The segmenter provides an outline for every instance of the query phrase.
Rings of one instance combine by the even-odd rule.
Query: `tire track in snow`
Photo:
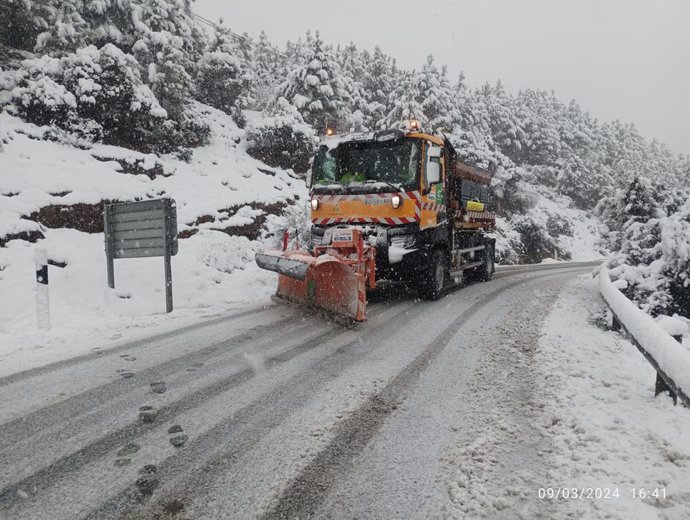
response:
[[[134,432],[128,432],[126,428],[120,429],[102,438],[68,457],[60,459],[54,464],[21,481],[28,484],[27,489],[33,489],[32,478],[34,479],[42,474],[44,477],[48,477],[48,482],[60,483],[66,479],[60,477],[65,475],[60,473],[61,468],[69,473],[78,469],[88,462],[96,460],[100,458],[114,448],[121,446],[123,442],[129,439],[132,434],[138,436],[148,432],[153,428],[149,426],[144,429],[139,430],[135,428]],[[174,417],[178,414],[191,409],[208,400],[204,395],[210,390],[214,392],[214,396],[220,394],[226,390],[241,384],[251,378],[242,379],[242,372],[224,380],[225,389],[222,388],[223,384],[219,387],[217,383],[191,394],[171,405],[163,408],[161,412],[169,414],[162,417],[169,419]],[[303,346],[304,350],[301,353],[296,351],[292,353],[288,352],[274,356],[267,362],[267,368],[272,368],[293,358],[310,349]],[[0,506],[4,508],[8,503],[6,499],[12,499],[12,489],[18,490],[19,486],[11,486],[0,492]],[[384,309],[378,309],[379,305],[370,307],[372,311],[371,315],[373,319],[378,311]],[[406,308],[410,307],[418,303],[417,301],[408,301],[401,304]],[[303,383],[303,378],[297,376],[294,381],[298,387]],[[102,358],[103,354],[87,355],[85,358]],[[280,398],[284,391],[278,391],[272,396]],[[257,442],[252,436],[250,428],[249,441]],[[266,407],[270,409],[273,403],[269,400]],[[324,335],[332,339],[333,334],[329,332]],[[199,325],[199,327],[211,325],[207,322]],[[250,422],[252,415],[250,412],[245,418],[249,417]],[[388,309],[392,310],[401,305],[396,304],[396,306]],[[196,404],[193,399],[201,397]],[[524,279],[515,283],[524,283]],[[314,389],[309,388],[307,394]],[[348,331],[341,331],[339,335]],[[335,377],[331,373],[328,377]],[[174,332],[165,335],[171,336]],[[402,314],[405,310],[395,315]],[[129,344],[127,348],[133,348]],[[294,347],[299,350],[300,346]],[[354,362],[359,358],[355,357]],[[338,369],[337,362],[335,368]],[[238,378],[233,381],[233,377]],[[16,501],[11,500],[12,504]],[[239,439],[242,440],[241,434]],[[255,311],[247,311],[250,313]],[[392,327],[396,327],[393,323]],[[226,463],[228,459],[224,459]],[[44,481],[41,485],[45,485]]]
[[[132,442],[140,437],[157,429],[163,424],[215,397],[252,379],[255,374],[255,368],[247,368],[202,387],[174,402],[159,408],[156,422],[132,422],[97,439],[75,452],[60,458],[29,476],[0,490],[0,511],[13,508],[20,502],[32,497],[40,490],[44,490],[59,482],[86,465],[102,458],[114,450]],[[304,353],[323,345],[328,340],[336,339],[353,330],[328,322],[330,328],[307,341],[299,340],[291,347],[264,360],[264,369],[269,370],[286,363]],[[405,312],[414,302],[407,305],[387,309],[383,307],[375,309],[371,317],[398,309],[396,316]],[[300,329],[314,327],[308,322],[298,324]],[[295,318],[293,316],[272,324],[281,323]],[[170,362],[179,362],[178,358]],[[269,326],[261,326],[262,330]]]
[[[0,378],[0,388],[23,380],[73,366],[88,361],[105,358],[119,353],[145,347],[150,343],[162,341],[169,338],[222,323],[229,323],[241,318],[255,314],[274,310],[276,306],[268,306],[262,309],[253,309],[230,315],[206,320],[202,322],[178,328],[152,336],[135,340],[103,350],[81,355],[8,375]]]
[[[383,389],[370,397],[364,404],[338,425],[333,439],[284,489],[273,508],[262,517],[265,520],[300,518],[310,518],[314,516],[338,476],[348,472],[352,461],[367,445],[380,429],[390,415],[402,403],[428,366],[434,361],[463,325],[485,306],[503,293],[518,285],[529,283],[541,282],[544,277],[532,277],[526,280],[520,279],[485,295],[481,300],[458,316],[434,338],[414,360],[410,363]],[[547,278],[565,276],[564,272]]]
[[[95,410],[57,418],[55,422],[46,424],[36,430],[27,430],[24,438],[4,450],[0,450],[0,488],[29,476],[35,471],[62,457],[69,455],[80,447],[102,438],[104,423],[114,430],[129,423],[133,416],[132,412],[145,403],[160,406],[166,402],[172,403],[176,399],[229,375],[248,365],[255,369],[257,365],[253,360],[269,351],[275,351],[276,339],[275,335],[265,335],[246,344],[234,345],[219,350],[219,355],[207,363],[195,363],[187,369],[167,374],[165,378],[170,384],[166,384],[166,396],[157,397],[151,385],[144,383],[125,392],[112,394],[103,398]],[[279,350],[297,342],[307,341],[324,331],[299,321],[295,326],[281,330]],[[28,462],[24,458],[26,453],[35,452]],[[193,366],[202,364],[198,369]]]
[[[136,486],[132,485],[91,513],[88,518],[92,519],[121,518],[165,518],[178,507],[204,493],[218,475],[230,470],[271,430],[276,428],[292,413],[303,407],[313,394],[338,377],[339,373],[361,361],[360,340],[355,340],[340,347],[321,361],[303,369],[286,383],[236,413],[231,417],[185,447],[185,451],[167,459],[159,468],[158,474],[165,477],[166,483],[155,494],[151,501],[142,504],[142,498]],[[407,309],[420,303],[407,297],[403,300],[404,310],[388,318],[387,322],[374,329],[375,335],[370,344],[378,346],[377,337],[384,338],[390,337],[390,331],[400,327],[396,317],[406,313]],[[500,289],[496,293],[538,278],[527,273],[514,273],[521,278]],[[483,302],[494,293],[476,298]],[[434,309],[430,305],[428,312],[433,315]],[[397,304],[392,311],[402,304]],[[376,306],[377,311],[382,307]]]
[[[68,474],[76,471],[85,465],[102,457],[125,444],[130,443],[164,423],[216,396],[248,381],[253,378],[256,371],[252,368],[247,368],[199,389],[174,402],[159,408],[157,420],[151,423],[141,422],[132,422],[123,427],[113,431],[73,453],[61,458],[22,480],[0,490],[0,508],[11,508],[22,499],[21,494],[31,494],[31,490],[45,489]],[[329,330],[306,342],[299,342],[288,349],[265,360],[265,369],[270,370],[306,352],[323,344],[325,340],[345,334],[348,329]]]
[[[362,356],[360,339],[356,338],[338,346],[338,338],[330,337],[326,343],[337,344],[335,350],[316,362],[301,368],[286,381],[255,401],[239,410],[187,445],[184,450],[168,458],[158,468],[158,475],[164,475],[167,483],[151,503],[142,503],[141,495],[135,484],[130,486],[89,514],[87,518],[91,520],[102,520],[120,518],[150,518],[165,517],[172,504],[183,503],[208,486],[215,476],[230,468],[269,432],[281,424],[290,414],[299,409],[317,392],[331,381],[337,378],[344,369],[359,362]],[[382,311],[377,317],[382,323],[373,324],[375,317],[370,318],[371,328],[369,332],[380,338],[389,337],[392,330],[399,326],[396,319],[405,314],[415,305],[416,301],[408,301]],[[347,329],[353,335],[357,335],[356,329]]]
[[[270,324],[257,326],[241,333],[211,344],[200,349],[150,367],[134,374],[130,377],[116,380],[93,388],[0,425],[0,451],[6,449],[26,437],[27,432],[36,431],[56,423],[65,417],[73,417],[89,411],[107,401],[115,395],[121,395],[125,393],[159,378],[160,374],[170,375],[187,369],[191,362],[206,361],[219,355],[219,349],[232,344],[232,350],[238,349],[257,339],[256,335],[288,323],[294,318],[287,317]]]

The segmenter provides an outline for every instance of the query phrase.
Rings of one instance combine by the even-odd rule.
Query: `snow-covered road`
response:
[[[203,323],[0,379],[0,518],[54,519],[161,518],[493,518],[558,518],[578,512],[569,503],[537,499],[538,489],[562,473],[553,473],[553,455],[563,438],[550,438],[539,421],[545,398],[542,365],[555,364],[548,349],[538,349],[543,324],[562,290],[592,265],[553,264],[527,269],[505,269],[490,282],[454,290],[436,303],[420,302],[404,295],[377,301],[369,308],[369,321],[350,329],[283,305],[208,319]]]

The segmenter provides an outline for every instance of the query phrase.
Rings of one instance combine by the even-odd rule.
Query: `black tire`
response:
[[[421,273],[418,280],[418,293],[422,299],[433,301],[438,300],[441,296],[448,280],[448,263],[445,254],[439,249],[432,251],[428,265]]]
[[[493,276],[495,270],[495,266],[494,251],[493,243],[487,243],[484,252],[483,259],[484,263],[477,268],[476,275],[476,279],[480,281],[489,281]]]

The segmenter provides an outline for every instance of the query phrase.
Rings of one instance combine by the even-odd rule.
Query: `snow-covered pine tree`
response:
[[[456,108],[453,99],[453,93],[447,77],[447,69],[444,65],[440,70],[435,66],[433,55],[428,55],[427,59],[418,76],[419,85],[418,88],[420,97],[419,101],[422,109],[429,121],[429,130],[433,132],[444,129],[447,131],[451,128],[455,117],[455,112]]]
[[[324,133],[327,127],[336,126],[342,131],[348,130],[344,127],[348,122],[346,106],[347,97],[333,53],[326,47],[318,32],[313,39],[307,33],[307,41],[302,50],[293,69],[288,74],[287,78],[278,88],[276,94],[278,98],[283,97],[291,104],[296,107],[305,120],[309,124],[320,133]]]
[[[349,101],[349,109],[351,114],[349,126],[358,130],[363,130],[372,128],[374,123],[373,119],[375,116],[370,112],[370,108],[366,98],[366,92],[362,81],[366,74],[366,67],[361,54],[353,42],[338,51],[337,56],[343,81],[344,90],[347,94]]]
[[[189,0],[142,0],[133,5],[132,15],[136,40],[132,47],[133,53],[142,68],[143,76],[168,114],[170,121],[160,127],[161,134],[157,138],[166,149],[189,146],[198,146],[206,141],[209,131],[208,127],[197,114],[190,110],[189,101],[194,86],[192,78],[196,73],[196,66],[207,43],[206,37],[201,33],[198,24],[192,19]]]
[[[462,160],[477,166],[494,171],[500,167],[505,170],[512,167],[513,163],[496,148],[491,132],[490,116],[487,106],[485,96],[478,90],[470,91],[465,84],[464,74],[460,73],[458,81],[454,87],[454,100],[456,108],[453,114],[451,141]]]
[[[575,100],[571,100],[567,107],[563,108],[559,115],[558,126],[560,137],[562,154],[567,154],[568,151],[581,157],[586,158],[596,156],[595,160],[601,160],[598,156],[601,150],[597,148],[598,132],[599,134],[598,122],[588,113],[582,110]]]
[[[41,125],[48,125],[69,131],[81,137],[148,151],[160,145],[154,135],[165,124],[167,115],[149,88],[141,82],[138,64],[132,56],[124,53],[113,44],[107,44],[100,49],[93,46],[85,47],[58,59],[47,55],[24,62],[25,69],[20,71],[18,84],[12,91],[12,99],[20,115],[29,121]]]
[[[614,195],[603,199],[597,206],[596,211],[605,226],[602,234],[608,247],[612,251],[619,251],[624,249],[624,240],[630,226],[634,224],[641,225],[653,218],[660,217],[658,202],[654,196],[652,182],[643,177],[637,177],[624,189],[618,189]]]
[[[678,156],[677,160],[674,165],[675,176],[678,180],[678,185],[688,187],[690,186],[690,155],[682,154]]]
[[[637,222],[642,223],[647,222],[650,218],[660,217],[657,191],[652,183],[649,179],[642,177],[635,177],[625,192],[622,201],[622,209],[623,221],[620,223],[624,226],[632,222]]]
[[[303,174],[307,171],[316,143],[316,135],[313,129],[306,123],[298,110],[284,98],[279,98],[270,106],[264,123],[258,127],[250,128],[247,133],[248,146],[247,151],[250,155],[272,166],[292,169],[299,174]]]
[[[669,280],[669,294],[673,303],[669,313],[676,312],[690,319],[690,195],[682,206],[675,212],[661,222],[661,242],[660,246],[665,267],[665,273]]]
[[[571,153],[569,156],[556,162],[559,172],[557,178],[557,189],[558,193],[568,196],[575,202],[576,206],[582,209],[593,209],[602,198],[611,195],[613,182],[609,169],[604,165],[585,161],[577,155]]]
[[[389,103],[390,109],[379,125],[388,128],[403,128],[413,119],[417,120],[421,124],[422,128],[428,127],[429,121],[423,110],[420,102],[421,96],[419,89],[421,83],[419,80],[417,71],[413,71],[409,72],[403,72],[402,77],[395,88],[389,96]]]
[[[185,105],[192,87],[192,79],[188,71],[192,68],[191,56],[185,52],[185,38],[190,32],[188,27],[180,27],[180,18],[184,16],[183,4],[175,0],[144,0],[134,7],[133,17],[138,38],[133,47],[134,54],[142,69],[147,72],[146,77],[151,88],[161,104],[173,119],[180,119],[184,111]]]
[[[11,48],[29,51],[34,49],[36,42],[36,36],[47,29],[48,24],[45,17],[41,16],[38,12],[38,7],[23,0],[6,0],[0,3],[0,25],[3,29],[0,32],[0,44]],[[45,6],[46,3],[40,6]]]
[[[272,45],[264,31],[261,31],[254,48],[252,61],[253,65],[254,80],[252,90],[256,108],[261,109],[265,108],[271,101],[273,93],[285,76],[286,56],[278,51],[276,47]]]
[[[690,318],[690,216],[690,193],[685,189],[668,190],[646,178],[637,177],[624,189],[619,189],[615,196],[603,200],[601,215],[605,225],[603,236],[605,241],[613,253],[608,262],[614,276],[627,282],[627,287],[623,290],[627,297],[637,302],[641,308],[652,315],[678,313]]]
[[[617,120],[602,125],[601,131],[604,148],[602,159],[604,163],[611,168],[612,174],[618,186],[627,186],[636,176],[645,176],[648,166],[645,161],[646,155],[646,148],[644,140],[632,124],[626,124]]]
[[[559,132],[559,123],[563,110],[563,106],[556,98],[553,92],[540,91],[527,89],[518,93],[511,101],[513,108],[512,110],[522,131],[517,133],[516,138],[519,142],[519,146],[512,146],[515,148],[513,160],[522,164],[555,166],[561,156],[561,136]]]
[[[646,175],[656,182],[669,186],[674,186],[678,184],[679,180],[676,176],[675,165],[676,159],[666,145],[659,142],[656,138],[647,144],[646,157],[645,162],[647,166]]]
[[[521,151],[525,136],[522,126],[514,109],[514,102],[505,91],[500,79],[493,87],[487,83],[477,90],[477,94],[483,102],[488,113],[492,139],[502,152],[517,164],[521,162]]]
[[[376,46],[369,60],[365,60],[365,73],[362,80],[367,106],[367,112],[370,116],[372,126],[377,125],[384,117],[387,112],[389,97],[392,91],[393,85],[393,75],[391,59],[383,53],[380,47]]]
[[[89,43],[85,38],[88,33],[88,25],[82,15],[83,6],[72,0],[62,2],[58,0],[47,0],[39,11],[45,13],[41,18],[45,29],[36,38],[35,51],[40,52],[50,52],[57,55],[72,51]]]
[[[244,52],[229,30],[220,26],[216,26],[213,38],[207,50],[198,62],[196,78],[196,97],[201,101],[232,115],[237,123],[243,126],[244,118],[241,111],[251,105],[251,89],[254,77]]]

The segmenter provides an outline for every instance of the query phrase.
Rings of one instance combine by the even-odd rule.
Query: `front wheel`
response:
[[[477,268],[477,279],[481,281],[489,281],[492,277],[494,273],[495,269],[494,260],[494,252],[493,245],[489,243],[486,245],[484,253],[483,264]]]
[[[418,282],[418,291],[421,298],[434,301],[440,298],[445,287],[448,275],[448,270],[446,257],[441,250],[434,250],[431,255],[429,263],[422,272]]]

